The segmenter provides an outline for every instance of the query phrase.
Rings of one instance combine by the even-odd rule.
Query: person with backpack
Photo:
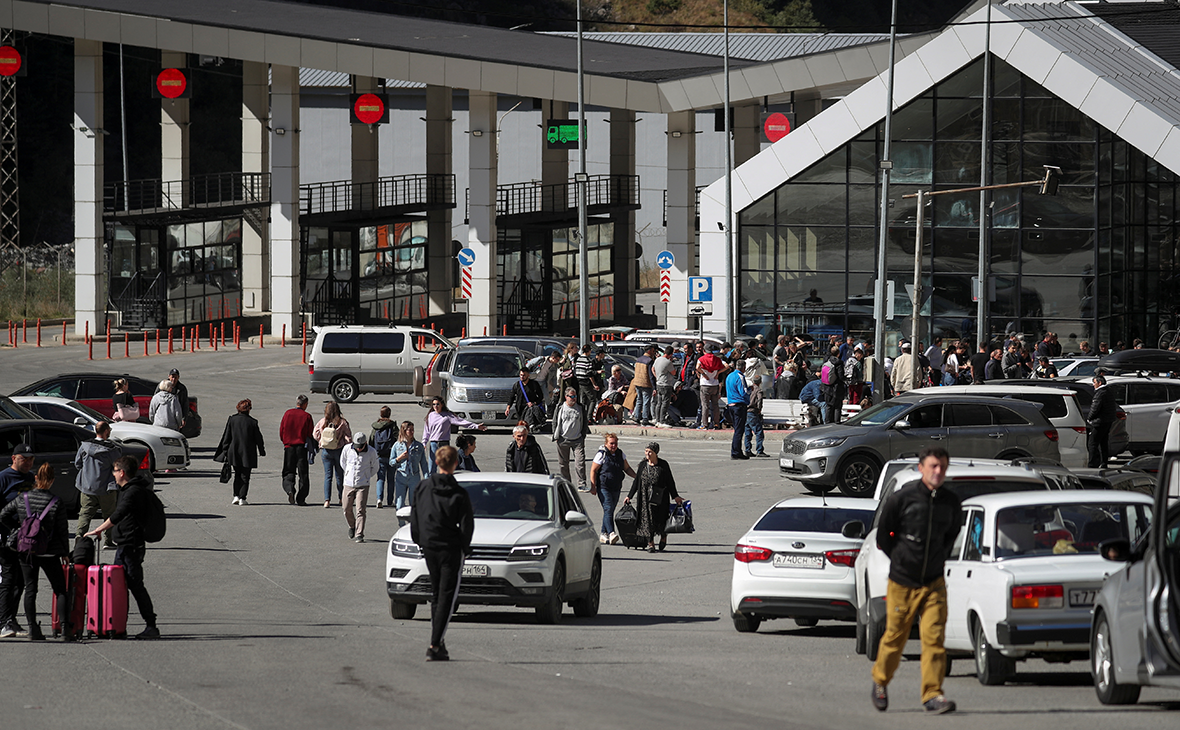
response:
[[[16,620],[17,607],[23,587],[23,579],[17,554],[7,547],[9,534],[0,523],[0,639],[8,638],[24,632]],[[34,461],[32,449],[26,443],[16,444],[11,457],[11,466],[0,471],[0,508],[6,506],[22,492],[32,488],[34,484],[32,469]]]
[[[107,421],[99,421],[94,427],[96,438],[81,443],[74,460],[74,465],[77,469],[76,486],[80,493],[80,507],[75,533],[78,538],[87,532],[94,517],[100,512],[104,520],[112,514],[116,505],[117,491],[112,472],[113,463],[122,455],[122,447],[110,440],[111,428]],[[109,542],[105,547],[114,548]]]
[[[744,372],[748,389],[748,397],[749,401],[747,410],[746,423],[743,433],[743,453],[749,458],[757,457],[764,458],[769,457],[764,448],[765,433],[762,418],[764,395],[761,387],[762,371],[759,360],[753,357],[746,360]]]
[[[514,385],[507,405],[504,412],[506,417],[510,416],[528,423],[531,429],[537,430],[545,424],[546,416],[544,395],[541,385],[537,382],[530,379],[530,370],[526,367],[521,367],[519,371],[519,380]]]
[[[314,427],[313,436],[321,450],[321,454],[324,470],[324,508],[331,508],[332,477],[334,473],[336,478],[336,486],[338,501],[342,495],[344,474],[340,459],[344,447],[351,442],[352,434],[348,421],[343,417],[338,404],[334,401],[325,403],[324,416]]]
[[[846,392],[845,367],[839,356],[839,346],[831,346],[828,358],[821,367],[821,389],[824,405],[824,424],[838,424],[840,420],[842,405]]]
[[[378,457],[376,503],[376,508],[381,509],[386,499],[387,472],[394,442],[398,439],[397,424],[390,419],[391,409],[387,406],[383,406],[379,411],[379,419],[372,424],[368,440],[371,448],[375,450]],[[392,502],[393,494],[393,486],[391,483],[387,501]]]
[[[38,590],[38,570],[44,572],[57,599],[58,617],[64,626],[68,618],[67,587],[61,565],[61,558],[69,554],[69,529],[65,506],[49,492],[54,480],[54,471],[51,465],[44,463],[36,474],[34,489],[22,493],[0,510],[0,521],[8,530],[8,547],[18,555],[24,587],[24,606],[30,641],[44,641],[45,637],[36,620],[36,602]],[[65,640],[72,640],[73,634],[67,630]]]
[[[265,449],[261,432],[257,420],[251,416],[252,404],[251,399],[243,399],[236,404],[237,412],[228,418],[223,435],[213,457],[214,461],[232,466],[234,474],[232,505],[246,506],[252,470],[258,467],[258,456],[265,456]]]
[[[143,567],[147,541],[157,541],[163,537],[164,519],[162,505],[153,492],[147,476],[140,474],[136,458],[124,455],[116,461],[112,471],[120,492],[115,512],[96,529],[86,534],[87,537],[96,537],[109,530],[113,530],[112,537],[117,547],[114,563],[123,567],[128,590],[135,599],[147,627],[135,638],[152,639],[160,637],[153,603],[145,585]]]
[[[169,379],[159,382],[158,390],[152,398],[149,407],[149,418],[153,425],[178,431],[182,428],[184,414],[180,401],[173,392],[174,385]]]

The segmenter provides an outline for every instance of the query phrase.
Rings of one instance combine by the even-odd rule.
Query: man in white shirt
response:
[[[932,344],[925,352],[925,356],[929,362],[931,369],[935,372],[941,372],[943,358],[942,341],[942,337],[934,337]]]

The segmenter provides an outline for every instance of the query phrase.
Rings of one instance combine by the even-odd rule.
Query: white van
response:
[[[416,327],[394,326],[359,326],[341,325],[316,328],[317,337],[308,361],[310,391],[314,393],[330,393],[337,401],[352,402],[362,393],[413,393],[414,368],[418,366],[425,367],[438,349],[455,347],[453,343],[432,330]]]

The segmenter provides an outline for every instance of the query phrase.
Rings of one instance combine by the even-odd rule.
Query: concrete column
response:
[[[469,179],[470,189],[468,245],[475,253],[476,259],[473,268],[473,288],[472,297],[468,304],[468,334],[475,336],[496,333],[498,325],[496,290],[496,260],[497,240],[496,217],[497,167],[496,123],[497,97],[494,93],[469,91]]]
[[[353,194],[353,209],[370,210],[375,207],[375,185],[358,185],[362,183],[375,183],[379,176],[379,137],[376,126],[361,124],[351,124],[351,151],[352,157],[351,180],[354,185]],[[376,93],[380,91],[377,78],[353,76],[354,93]]]
[[[162,180],[166,182],[188,180],[190,176],[189,151],[190,99],[161,99],[161,134]],[[187,67],[187,54],[182,52],[161,51],[161,68],[179,68],[183,69]],[[187,185],[184,189],[182,204],[187,205]]]
[[[760,152],[761,148],[761,107],[756,104],[734,106],[733,146],[733,160],[735,168],[747,161]]]
[[[635,211],[628,211],[614,216],[614,303],[613,312],[600,312],[599,317],[607,321],[631,316],[635,311],[635,292],[638,287],[636,254]],[[636,169],[636,116],[634,110],[610,109],[610,154],[609,171],[612,176],[634,176]],[[628,195],[632,192],[623,182],[618,189],[620,195]]]
[[[268,65],[260,62],[243,61],[242,140],[242,173],[269,173],[269,133],[267,129],[269,118],[269,88]],[[242,257],[243,311],[254,315],[267,310],[269,303],[267,274],[269,270],[270,253],[266,245],[268,209],[256,208],[246,214],[242,230]]]
[[[541,186],[564,186],[569,184],[569,150],[549,149],[545,135],[540,134],[541,152]],[[542,210],[564,210],[569,198],[564,187],[545,187],[542,200]],[[546,100],[542,102],[542,126],[550,119],[569,119],[569,102]]]
[[[823,109],[823,101],[817,93],[809,94],[804,94],[796,92],[794,100],[795,124],[796,127],[800,126],[819,114]]]
[[[695,211],[696,159],[695,111],[671,113],[667,115],[667,249],[675,256],[675,264],[671,272],[671,300],[666,306],[666,325],[668,329],[681,330],[689,328],[687,311],[687,278],[695,250]]]
[[[270,249],[271,257],[270,278],[271,334],[279,334],[284,324],[289,334],[293,333],[298,319],[299,297],[299,254],[300,242],[299,219],[299,85],[298,68],[275,65],[271,67],[271,171],[272,177],[270,223]]]
[[[453,288],[456,284],[452,279],[454,256],[452,241],[452,209],[428,211],[427,217],[428,225],[428,271],[429,313],[432,317],[450,314],[452,310]],[[453,171],[452,154],[453,92],[450,87],[428,85],[426,91],[426,173],[432,175],[452,176]],[[459,205],[463,204],[462,191],[455,190],[456,200]]]
[[[106,278],[105,273],[103,209],[103,135],[100,131],[103,123],[103,42],[76,39],[74,45],[74,197],[75,273],[75,333],[82,336],[89,326],[90,334],[98,334],[105,326]]]

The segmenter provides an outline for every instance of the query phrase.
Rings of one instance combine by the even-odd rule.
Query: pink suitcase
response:
[[[99,565],[89,566],[87,570],[86,601],[87,611],[86,622],[88,634],[102,638],[122,638],[126,636],[128,613],[128,592],[123,567],[118,565],[101,565],[101,547],[99,547],[98,558]]]

